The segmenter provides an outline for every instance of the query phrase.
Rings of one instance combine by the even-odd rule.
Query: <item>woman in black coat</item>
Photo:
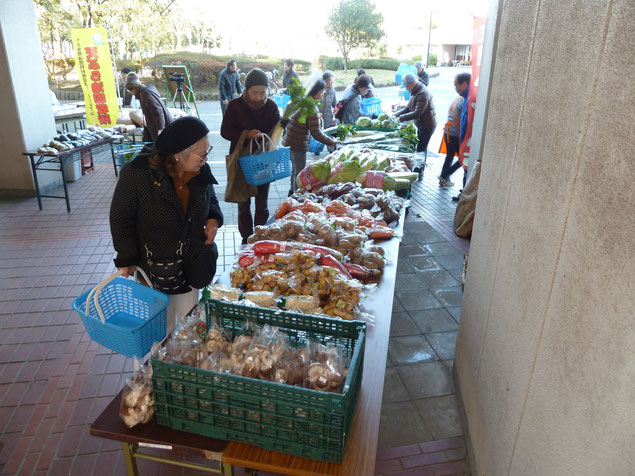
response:
[[[198,289],[208,285],[214,276],[218,254],[214,241],[218,228],[223,224],[223,217],[213,187],[217,182],[205,160],[211,149],[207,135],[209,131],[205,124],[196,118],[190,116],[178,119],[167,126],[156,140],[153,150],[140,155],[122,168],[111,203],[110,220],[113,245],[117,253],[115,264],[126,278],[138,266],[146,271],[157,289],[171,295],[168,311],[168,330],[173,329],[175,314],[183,316],[197,303]]]

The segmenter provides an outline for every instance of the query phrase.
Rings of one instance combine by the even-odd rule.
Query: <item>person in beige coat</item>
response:
[[[334,140],[326,135],[321,131],[322,125],[322,116],[317,106],[316,106],[313,114],[307,115],[305,124],[299,121],[301,110],[292,115],[286,128],[282,141],[283,146],[290,148],[290,152],[292,167],[291,184],[289,194],[290,195],[297,189],[296,180],[298,174],[306,165],[306,154],[309,149],[311,136],[317,141],[322,143],[330,147],[335,147],[339,142]],[[324,80],[318,80],[309,93],[310,96],[319,101],[321,100],[326,86]]]

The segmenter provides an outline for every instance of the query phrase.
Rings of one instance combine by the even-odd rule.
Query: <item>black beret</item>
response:
[[[185,116],[172,122],[160,133],[155,142],[154,148],[157,153],[164,155],[174,154],[184,150],[192,145],[204,137],[210,132],[204,122],[195,117],[189,116]]]

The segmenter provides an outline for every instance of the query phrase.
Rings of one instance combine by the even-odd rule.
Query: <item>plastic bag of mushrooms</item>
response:
[[[127,427],[131,428],[137,425],[149,422],[154,415],[155,410],[154,405],[155,403],[152,390],[152,367],[140,364],[136,357],[134,360],[134,372],[132,378],[126,380],[126,385],[122,393],[120,408],[120,416]]]
[[[291,346],[286,334],[276,327],[267,325],[260,327],[247,320],[241,333],[232,340],[229,333],[221,327],[213,325],[207,332],[207,338],[203,339],[195,332],[181,326],[164,347],[153,352],[153,357],[157,359],[208,370],[318,390],[340,393],[347,376],[349,360],[345,358],[340,348],[310,341],[302,348],[296,349]]]

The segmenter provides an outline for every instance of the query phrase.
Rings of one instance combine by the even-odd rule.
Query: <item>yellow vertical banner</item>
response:
[[[108,127],[115,124],[119,114],[119,109],[113,68],[108,41],[108,34],[106,28],[101,27],[93,28],[77,28],[71,29],[71,36],[75,53],[76,65],[84,95],[86,112],[86,120],[89,125],[99,125],[103,127]]]

